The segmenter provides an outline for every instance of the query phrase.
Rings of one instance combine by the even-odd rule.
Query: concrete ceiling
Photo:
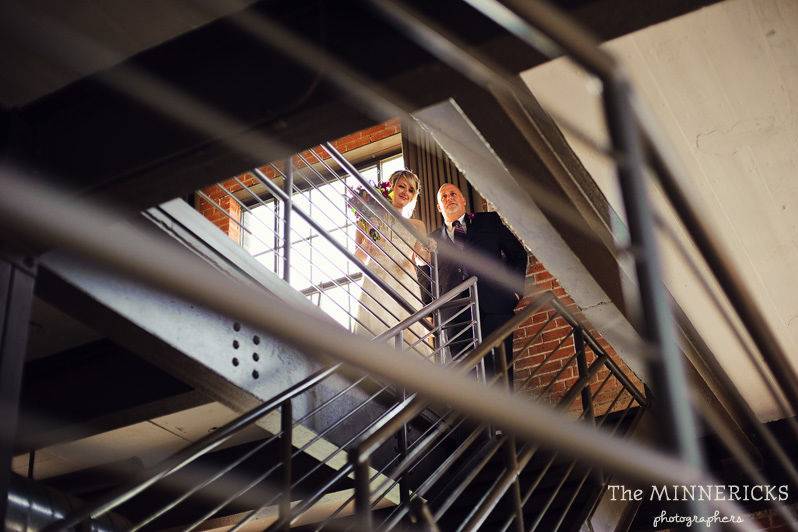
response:
[[[26,31],[26,37],[34,39],[49,39],[48,25],[53,23],[73,33],[76,37],[89,40],[112,53],[101,56],[86,56],[78,68],[70,68],[53,58],[39,52],[33,47],[22,45],[9,32],[0,32],[0,49],[14,52],[0,54],[0,106],[10,107],[21,106],[87,76],[112,66],[118,62],[189,31],[193,30],[249,4],[254,0],[242,0],[238,2],[219,2],[212,13],[199,9],[188,0],[173,0],[166,2],[151,0],[131,2],[123,0],[76,0],[67,2],[56,0],[11,0],[1,3],[0,16],[13,10],[16,14],[23,13],[39,23]]]
[[[135,457],[146,467],[152,466],[195,441],[236,418],[240,414],[218,403],[209,403],[191,409],[131,425],[85,438],[36,450],[34,478],[43,479],[130,459]],[[263,438],[269,435],[262,429],[254,425],[245,429],[219,447],[224,448]],[[21,475],[27,475],[29,454],[21,454],[13,458],[12,470]]]
[[[798,367],[798,287],[795,282],[798,260],[798,112],[798,3],[790,0],[728,0],[605,43],[606,48],[624,61],[639,93],[653,111],[684,164],[694,194],[718,236],[727,247],[790,359]],[[672,244],[663,238],[668,288],[762,420],[781,417],[751,362]],[[523,79],[544,106],[575,123],[596,138],[606,141],[597,83],[567,60],[557,60],[524,72]],[[570,136],[571,144],[616,211],[624,216],[610,163]],[[658,211],[685,243],[686,236],[658,192],[655,199]]]

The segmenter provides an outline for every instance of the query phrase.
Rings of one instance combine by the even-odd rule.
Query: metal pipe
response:
[[[503,0],[518,16],[514,18],[502,16],[498,8],[504,7],[494,0],[464,0],[508,31],[539,51],[551,54],[551,50],[541,49],[540,32],[544,34],[566,52],[572,55],[574,60],[586,69],[604,80],[611,78],[617,70],[617,63],[613,56],[600,48],[600,42],[569,17],[548,3],[537,0]]]
[[[391,238],[387,238],[377,225],[372,224],[370,220],[364,218],[364,221],[382,237],[384,241],[396,250],[407,260],[411,262],[411,258],[404,254],[394,242]],[[416,298],[417,301],[422,302],[424,301],[413,293],[413,290],[391,273],[389,269],[383,268],[399,285],[403,287]],[[325,194],[305,177],[306,182],[309,184],[313,191],[315,191],[331,204],[336,204]],[[366,231],[354,223],[355,230],[366,238],[370,238]],[[402,268],[400,263],[389,255],[385,255],[396,267]],[[320,211],[327,220],[334,223],[333,219],[323,209]],[[363,246],[356,244],[366,255],[373,258],[366,250]],[[337,211],[347,217],[346,211],[342,211],[339,207],[336,206]],[[299,156],[303,161],[304,159],[300,153]],[[422,288],[418,282],[417,287]],[[314,203],[309,203],[312,208]],[[328,234],[333,231],[327,231]],[[348,186],[344,183],[344,187]],[[296,187],[301,192],[300,188]]]
[[[290,528],[288,520],[290,514],[291,504],[292,464],[292,439],[293,431],[292,404],[290,399],[282,404],[281,408],[280,425],[282,434],[280,440],[280,456],[282,472],[282,492],[279,505],[278,514],[278,520],[283,531],[287,532]]]
[[[286,174],[284,178],[283,188],[286,193],[282,203],[283,209],[283,279],[290,284],[291,248],[291,215],[293,208],[293,201],[291,192],[293,185],[294,168],[292,157],[286,158]]]
[[[499,477],[498,481],[488,493],[483,503],[480,505],[467,522],[461,529],[466,530],[476,530],[483,524],[485,520],[498,503],[501,498],[517,479],[518,475],[528,464],[537,449],[536,447],[530,447],[523,452],[517,459],[515,466],[511,468],[507,468],[503,474]]]
[[[366,531],[372,530],[372,517],[370,499],[370,478],[369,473],[370,461],[370,457],[360,455],[358,447],[355,447],[350,453],[350,463],[353,464],[355,475],[355,509],[360,529]]]
[[[649,402],[645,397],[618,366],[616,362],[608,355],[588,330],[582,328],[583,332],[583,336],[588,346],[593,350],[596,355],[607,354],[605,364],[608,368],[615,376],[634,396],[641,406],[648,406]],[[550,304],[574,328],[581,327],[579,321],[575,319],[565,307],[555,297]]]
[[[321,145],[335,161],[352,177],[362,184],[365,190],[382,208],[388,212],[395,212],[395,210],[382,195],[375,190],[371,185],[343,155],[333,146],[331,142],[326,142]],[[404,218],[396,215],[396,219],[404,229],[408,231],[417,241],[424,243],[428,239],[427,235],[422,234],[411,224]]]
[[[440,285],[439,274],[438,257],[437,250],[431,254],[431,286],[434,300],[440,298]],[[439,328],[436,334],[437,349],[440,349],[444,342],[444,335],[443,330]],[[438,356],[438,361],[439,365],[444,365],[446,362],[446,353],[442,349]],[[437,311],[434,315],[434,325],[440,327],[442,316],[441,312]]]
[[[423,483],[416,489],[411,497],[410,502],[418,498],[426,495],[427,490],[439,481],[442,477],[461,456],[467,451],[477,438],[484,428],[480,425],[470,433],[458,446],[452,453],[448,454],[444,460],[436,469],[436,470],[425,478]],[[383,522],[380,526],[384,529],[391,530],[407,512],[409,508],[409,504],[404,504],[397,507]]]
[[[330,167],[325,161],[316,154],[311,152],[324,167],[335,177],[337,181],[341,183],[347,191],[354,195],[357,193]],[[302,154],[297,154],[300,159],[304,161],[308,168],[316,174],[320,178],[324,181],[324,176],[309,163]],[[386,238],[387,242],[408,261],[412,261],[412,257],[407,256],[392,240]],[[312,183],[305,177],[306,182],[315,190],[318,191],[329,201],[329,197],[321,192],[319,188]],[[365,207],[375,216],[380,216],[367,204],[361,204]],[[411,248],[414,247],[403,238],[402,236],[397,234],[401,241]],[[369,224],[374,229],[384,238],[385,236],[379,228]],[[393,217],[397,217],[394,210],[388,212]],[[357,228],[357,230],[367,236],[360,228]],[[338,209],[338,212],[345,213]]]
[[[586,375],[588,371],[585,351],[584,338],[581,328],[574,330],[574,340],[577,359],[577,368],[579,377]],[[594,421],[594,415],[591,395],[590,386],[585,386],[581,392],[581,399],[583,411],[586,413],[586,417],[592,424]]]

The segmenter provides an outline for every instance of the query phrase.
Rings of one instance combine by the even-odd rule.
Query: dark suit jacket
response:
[[[484,257],[493,259],[505,265],[517,278],[519,296],[522,289],[527,265],[527,253],[519,241],[502,222],[497,213],[493,212],[474,213],[472,217],[466,216],[466,242],[456,261],[439,255],[438,266],[440,286],[440,294],[444,293],[471,276],[478,273],[469,271],[469,257],[479,253]],[[488,279],[479,279],[478,284],[478,294],[481,314],[512,315],[517,301],[514,291],[495,283]],[[444,225],[429,234],[439,242],[451,243]]]

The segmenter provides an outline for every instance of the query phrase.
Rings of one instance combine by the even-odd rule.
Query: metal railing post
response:
[[[293,209],[292,200],[293,176],[293,159],[290,157],[286,159],[286,173],[284,179],[283,189],[285,193],[285,198],[283,198],[283,222],[282,226],[283,232],[283,279],[290,284],[290,261],[291,239],[291,214]]]
[[[407,423],[403,423],[396,436],[397,438],[398,451],[401,463],[407,457],[408,449],[408,436]],[[410,489],[408,476],[406,474],[401,477],[399,482],[400,492],[400,501],[403,505],[409,500],[410,494]],[[398,350],[403,350],[403,333],[400,329],[395,338],[395,345]],[[401,393],[402,402],[407,399],[407,390],[402,386]]]
[[[517,532],[525,532],[523,513],[523,506],[519,479],[520,470],[513,481],[513,504],[516,515],[515,521]],[[508,377],[508,369],[506,347],[503,340],[498,346],[499,368],[501,372],[500,382],[510,391],[510,381]],[[510,435],[505,445],[507,460],[507,470],[518,471],[518,465],[516,439],[514,435]]]
[[[281,529],[287,532],[290,528],[291,494],[292,476],[292,436],[293,428],[292,401],[289,399],[282,403],[280,410],[281,415],[280,428],[281,426],[280,448],[282,493],[280,498],[279,509],[279,520],[281,524]]]
[[[472,300],[472,307],[471,311],[472,323],[472,329],[473,337],[476,347],[482,343],[481,323],[480,318],[479,307],[478,286],[475,282],[470,288],[470,296]],[[477,379],[483,383],[487,382],[485,370],[485,359],[484,357],[480,360],[477,372]]]
[[[588,368],[586,358],[585,345],[582,327],[576,327],[573,331],[575,349],[578,374],[578,379],[588,374]],[[581,391],[581,401],[583,410],[585,413],[585,418],[591,423],[595,422],[595,418],[592,403],[592,399],[589,382]]]
[[[698,442],[695,419],[688,399],[689,395],[682,358],[675,336],[673,319],[664,287],[651,207],[648,196],[643,168],[645,163],[642,141],[632,106],[631,85],[616,68],[605,80],[603,97],[607,124],[613,146],[624,156],[617,164],[617,174],[628,222],[630,238],[629,247],[632,251],[639,290],[643,324],[642,337],[658,352],[650,359],[648,371],[655,385],[655,393],[659,399],[652,404],[655,414],[663,423],[661,432],[664,442],[684,460],[697,469],[704,470],[704,462]],[[702,515],[703,505],[695,502],[692,506],[693,514]]]
[[[360,449],[356,446],[349,451],[349,458],[354,470],[355,498],[355,514],[359,523],[358,530],[368,531],[372,530],[372,518],[370,500],[370,477],[369,473],[370,465],[370,456],[361,455]]]
[[[446,350],[441,348],[445,343],[445,336],[440,326],[443,320],[440,309],[433,314],[433,323],[434,327],[438,327],[435,337],[435,341],[437,342],[436,349],[439,350],[437,356],[439,365],[446,365]],[[430,273],[432,294],[436,301],[440,296],[440,285],[438,263],[438,256],[437,252],[432,252],[430,264],[431,269]]]

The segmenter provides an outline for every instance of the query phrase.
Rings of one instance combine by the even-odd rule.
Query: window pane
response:
[[[243,231],[244,235],[243,241],[245,249],[254,255],[270,250],[274,247],[274,203],[272,202],[266,206],[260,205],[244,213],[243,223],[248,231]]]
[[[318,213],[316,220],[325,230],[329,230],[346,223],[346,197],[339,192],[331,183],[320,187],[314,191],[314,212]]]
[[[365,178],[370,182],[374,184],[378,184],[379,174],[377,166],[373,166],[360,170],[361,175]],[[357,183],[357,181],[354,182]]]
[[[355,305],[346,291],[343,287],[327,290],[321,298],[321,309],[332,317],[345,328],[350,329],[350,314],[355,314]]]
[[[303,218],[294,212],[291,217],[291,241],[295,242],[309,236],[312,228],[305,222]],[[313,216],[310,206],[308,198],[305,194],[297,193],[292,195],[292,201],[296,208],[312,216]]]
[[[387,181],[392,173],[398,170],[401,170],[405,168],[404,160],[401,154],[395,157],[381,161],[382,171],[383,180]]]

